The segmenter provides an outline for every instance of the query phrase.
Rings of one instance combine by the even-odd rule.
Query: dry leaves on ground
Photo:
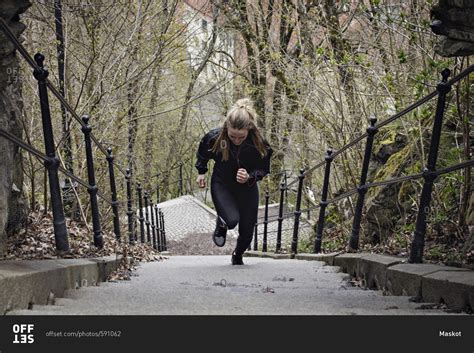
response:
[[[166,259],[161,253],[155,250],[148,244],[142,244],[140,243],[131,245],[126,242],[119,243],[112,232],[106,230],[102,233],[104,244],[102,249],[97,248],[93,242],[93,232],[81,223],[68,218],[66,218],[66,223],[70,248],[68,253],[59,254],[56,250],[54,232],[51,213],[44,214],[39,212],[31,212],[28,218],[28,227],[23,229],[17,234],[7,239],[7,253],[2,260],[38,260],[67,258],[71,259],[104,257],[113,255],[122,256],[121,262],[116,270],[110,273],[108,280],[112,281],[123,280],[129,280],[138,262],[161,261]]]

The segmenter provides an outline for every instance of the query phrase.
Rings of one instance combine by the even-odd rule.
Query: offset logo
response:
[[[34,343],[34,337],[33,332],[34,328],[34,324],[14,324],[12,328],[14,335],[13,343],[28,344]]]

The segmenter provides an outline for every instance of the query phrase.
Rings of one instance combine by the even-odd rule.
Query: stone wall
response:
[[[22,195],[23,177],[20,149],[0,136],[0,256],[6,252],[5,244],[7,234],[15,231],[23,224],[26,217],[26,206]],[[2,31],[0,31],[0,126],[22,139],[22,132],[20,121],[22,110],[21,83],[21,76],[19,72],[19,60],[12,44],[7,40]],[[31,4],[26,0],[1,0],[0,5],[0,15],[7,23],[18,38],[26,27],[20,22],[19,14],[23,13]]]
[[[466,56],[474,54],[474,1],[470,0],[439,0],[439,3],[433,7],[431,13],[433,20],[431,27],[434,33],[440,36],[435,50],[439,55],[447,57],[458,56]]]
[[[432,14],[433,21],[431,27],[433,32],[439,36],[439,40],[435,50],[439,55],[447,57],[460,56],[468,56],[474,54],[474,0],[439,0],[439,3],[432,8]],[[470,196],[466,221],[469,228],[469,235],[464,248],[465,253],[472,253],[474,250],[474,195]],[[473,138],[470,138],[470,145],[473,146]]]

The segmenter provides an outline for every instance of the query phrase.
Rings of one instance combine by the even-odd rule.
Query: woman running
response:
[[[216,245],[220,247],[225,245],[227,229],[233,229],[239,223],[239,234],[236,246],[231,259],[232,265],[243,265],[242,256],[251,243],[253,232],[257,219],[259,196],[257,182],[270,172],[270,159],[273,151],[258,129],[256,123],[256,114],[249,99],[242,99],[237,101],[228,113],[223,126],[209,131],[202,139],[198,148],[196,165],[199,175],[196,181],[201,188],[206,187],[205,174],[208,170],[207,165],[210,158],[215,161],[214,167],[211,179],[211,193],[213,202],[218,215],[213,240]]]

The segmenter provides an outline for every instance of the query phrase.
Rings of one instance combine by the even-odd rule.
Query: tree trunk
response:
[[[207,63],[214,53],[214,50],[217,39],[217,29],[218,31],[217,23],[218,13],[216,10],[213,15],[213,28],[208,42],[206,45],[204,54],[199,66],[195,69],[191,68],[191,75],[185,97],[184,103],[178,123],[175,129],[171,133],[171,137],[175,142],[180,141],[186,138],[187,124],[188,119],[191,106],[190,102],[196,85],[201,74],[206,67]],[[180,144],[180,148],[178,151],[172,143],[169,149],[165,163],[165,168],[170,169],[177,157],[183,159],[182,153],[183,149],[187,147]],[[169,192],[171,184],[169,185],[173,180],[170,181],[170,173],[164,175],[163,182],[163,196],[166,197]]]
[[[458,221],[458,225],[463,232],[463,233],[468,234],[472,237],[474,232],[474,198],[472,195],[472,179],[471,168],[466,168],[462,171],[463,177],[463,182],[460,193],[460,205]],[[470,78],[468,75],[466,79],[464,96],[460,93],[461,84],[457,85],[456,90],[457,104],[459,117],[461,121],[463,136],[463,160],[471,160],[471,146],[473,146],[474,138],[471,137],[470,124],[470,119],[471,115],[470,108],[471,101],[470,100]],[[467,58],[467,65],[469,68],[469,58]],[[465,101],[465,105],[464,110],[462,106]],[[461,114],[463,110],[465,114]]]
[[[144,162],[145,160],[144,179],[145,187],[149,190],[153,190],[154,186],[153,182],[155,181],[154,176],[151,174],[154,157],[154,149],[155,133],[154,135],[155,119],[149,119],[146,126],[145,145],[145,149]],[[150,101],[150,111],[153,111],[154,107],[155,107],[158,95],[159,79],[159,68],[153,79],[152,91],[152,95]]]
[[[63,26],[62,5],[60,0],[55,0],[54,4],[55,12],[55,21],[58,68],[59,91],[63,97],[66,97],[65,90],[65,42]],[[65,107],[61,104],[62,126],[62,139],[63,143],[62,148],[62,154],[66,169],[74,175],[73,164],[72,146],[68,115]],[[71,182],[69,178],[65,177],[62,192],[65,214],[68,216],[75,216],[74,211],[74,204],[75,200],[74,193],[71,186]]]
[[[133,76],[132,66],[137,60],[138,50],[141,40],[141,34],[143,22],[142,15],[142,4],[140,1],[137,7],[136,21],[141,21],[138,23],[137,38],[130,55],[130,62],[126,74],[128,80],[127,89],[127,105],[128,127],[128,154],[127,152],[128,167],[132,175],[135,175],[137,164],[136,166],[136,161],[134,149],[138,130],[138,120],[136,120],[137,108],[138,83],[138,78],[128,78],[131,71]]]
[[[347,57],[349,53],[349,44],[343,36],[337,12],[337,6],[335,0],[326,0],[323,7],[325,24],[327,31],[328,39],[331,45],[333,55],[336,62],[339,78],[345,94],[349,111],[350,121],[356,121],[360,123],[361,114],[358,114],[355,89],[355,84],[353,75],[349,68],[349,63]],[[355,131],[353,132],[357,134],[359,132]]]
[[[22,160],[19,148],[4,138],[0,138],[0,257],[6,253],[6,243],[7,235],[18,230],[27,218],[27,205],[24,199],[22,190],[23,186],[23,175]],[[19,60],[15,54],[13,46],[0,30],[0,126],[22,139],[22,129],[19,119],[21,115],[22,105],[21,82],[22,77],[19,71]],[[19,15],[25,11],[31,5],[29,1],[17,1],[9,0],[0,2],[0,14],[18,38],[26,27],[19,21]]]

